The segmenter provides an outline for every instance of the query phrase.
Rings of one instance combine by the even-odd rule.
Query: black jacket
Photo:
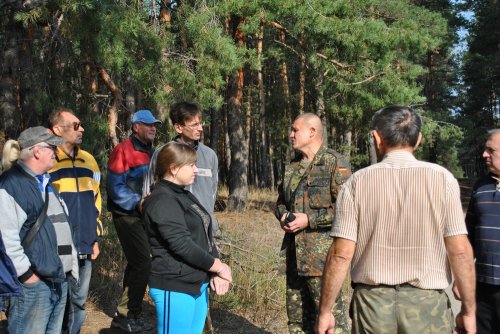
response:
[[[149,287],[165,290],[193,294],[199,294],[201,285],[209,280],[210,274],[208,270],[213,264],[218,255],[211,231],[211,219],[209,214],[191,193],[180,186],[165,180],[161,180],[144,203],[143,219],[147,227],[150,241],[152,258],[152,267],[149,280]]]

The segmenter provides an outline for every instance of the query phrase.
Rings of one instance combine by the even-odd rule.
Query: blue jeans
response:
[[[201,334],[204,326],[208,308],[208,283],[204,283],[200,290],[200,294],[196,295],[164,290],[154,288],[150,288],[150,295],[155,304],[157,317],[157,334],[182,334],[186,333],[193,334]]]
[[[37,282],[29,285],[21,284],[21,296],[11,297],[8,312],[8,333],[13,334],[24,334],[28,333],[33,334],[60,334],[61,330],[67,296],[67,281],[60,283],[51,283],[40,280]]]
[[[63,325],[63,333],[79,334],[86,317],[85,306],[88,294],[92,269],[92,260],[80,260],[79,265],[79,279],[78,283],[73,277],[69,278],[70,283],[68,287],[68,293],[69,299],[66,306]]]

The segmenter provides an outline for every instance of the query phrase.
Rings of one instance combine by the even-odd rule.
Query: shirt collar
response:
[[[382,162],[383,161],[389,161],[398,160],[411,161],[415,161],[417,160],[414,155],[410,152],[406,150],[393,150],[384,155]]]

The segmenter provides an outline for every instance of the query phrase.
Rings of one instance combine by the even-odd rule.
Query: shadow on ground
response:
[[[240,333],[251,334],[271,334],[272,332],[266,330],[256,326],[249,321],[243,317],[224,310],[214,309],[211,313],[213,329],[214,329],[213,333],[222,334],[236,334]]]

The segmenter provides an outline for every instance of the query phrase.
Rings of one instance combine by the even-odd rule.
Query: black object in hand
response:
[[[296,218],[296,217],[293,213],[289,212],[288,211],[285,217],[285,224],[287,224],[295,220]]]

